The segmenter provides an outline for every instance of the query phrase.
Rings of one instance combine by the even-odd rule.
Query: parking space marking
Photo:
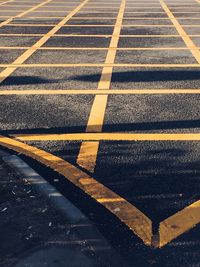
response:
[[[159,247],[162,247],[170,242],[175,238],[177,237],[196,226],[200,221],[200,200],[193,203],[177,213],[171,216],[165,220],[160,223],[159,228],[159,239],[160,237]]]
[[[174,26],[170,24],[123,24],[123,27],[137,27],[158,28],[174,28]],[[104,25],[100,24],[84,24],[86,25],[78,24],[67,24],[62,26],[63,27],[75,27],[73,28],[80,27],[84,27],[82,28],[89,27],[101,27],[105,28],[109,27],[113,27],[116,25],[112,24],[108,24]],[[14,23],[8,23],[7,26],[20,27],[22,26],[27,27],[36,27],[40,26],[45,27],[52,27],[57,25],[55,24],[34,24],[18,23],[12,24]],[[195,27],[199,28],[200,26],[200,24],[191,25],[189,24],[182,24],[182,26],[187,27],[191,27],[191,28]],[[60,17],[49,17],[52,18],[59,18],[60,20]],[[142,20],[145,18],[140,18],[138,19]],[[200,18],[196,18],[199,20],[200,20]],[[185,19],[183,18],[181,17],[181,19]],[[44,18],[43,16],[42,18]],[[47,18],[46,16],[45,18]],[[30,20],[30,17],[29,18]]]
[[[13,21],[13,19],[20,18],[29,13],[40,7],[41,7],[46,4],[52,1],[53,0],[47,0],[39,4],[34,6],[34,7],[29,8],[28,10],[24,11],[21,13],[15,16],[13,16],[10,18],[0,23],[0,27],[4,26]]]
[[[200,133],[144,133],[123,133],[119,132],[113,133],[99,133],[93,132],[87,133],[80,133],[58,134],[21,134],[11,135],[22,141],[80,141],[82,140],[87,141],[91,141],[88,143],[92,143],[94,141],[200,141]]]
[[[162,50],[160,51],[175,50],[188,50],[191,48],[183,47],[145,47],[137,47],[119,48],[118,46],[117,50],[122,51],[132,51],[130,50],[138,51],[142,50],[146,51]],[[109,49],[105,48],[99,47],[98,48],[94,47],[38,47],[37,50],[94,50],[98,51],[105,50],[107,51]],[[0,49],[10,50],[27,49],[31,49],[31,47],[27,46],[10,46],[12,47],[6,46],[0,46]],[[197,47],[197,50],[200,50],[200,47]],[[110,49],[114,49],[116,48],[111,48],[110,46]]]
[[[2,82],[14,72],[19,65],[17,67],[17,64],[23,64],[36,50],[37,52],[37,47],[40,47],[46,43],[50,37],[54,35],[61,27],[77,13],[89,0],[85,0],[80,4],[63,19],[46,34],[44,34],[42,38],[38,41],[29,49],[16,59],[10,67],[9,66],[4,70],[0,73],[0,83]],[[50,1],[52,0],[48,0],[46,1]]]
[[[96,63],[92,64],[92,63],[63,64],[62,63],[52,64],[23,64],[23,62],[20,64],[16,63],[8,64],[0,64],[0,67],[6,68],[6,70],[2,71],[0,74],[0,82],[2,82],[11,74],[17,69],[15,68],[52,68],[59,67],[63,68],[76,67],[124,67],[129,67],[148,68],[148,67],[155,68],[200,68],[200,64],[130,64],[122,64]],[[30,55],[31,51],[33,53],[38,49],[33,49],[28,50]]]
[[[103,94],[110,95],[147,95],[168,94],[200,94],[200,89],[145,89],[141,88],[143,89],[100,89],[102,90],[96,89],[66,89],[58,90],[60,89],[50,90],[52,89],[46,90],[41,90],[43,89],[37,90],[38,89],[32,90],[0,90],[0,95],[105,95]]]
[[[136,38],[140,37],[145,38],[164,38],[175,37],[179,37],[179,35],[173,34],[165,34],[165,35],[160,34],[158,35],[152,34],[147,35],[147,34],[140,35],[136,34],[124,34],[119,36],[121,37],[119,38]],[[112,35],[110,34],[54,34],[55,37],[98,37],[103,38],[112,37]],[[21,33],[0,33],[0,36],[26,36],[39,37],[44,35],[45,34],[41,34]],[[191,34],[187,36],[194,37],[200,37],[200,34]],[[50,36],[51,38],[51,35]]]
[[[96,95],[93,102],[89,117],[87,124],[86,132],[90,132],[92,131],[97,132],[101,132],[107,103],[108,95]],[[95,167],[97,154],[98,152],[99,142],[83,142],[81,145],[77,160],[78,164],[93,173]],[[118,45],[118,43],[120,36],[121,29],[123,22],[124,12],[125,10],[126,0],[122,0],[121,3],[113,32],[113,35],[109,47],[112,47],[112,49],[108,49],[107,55],[106,57],[105,64],[112,64],[114,63]],[[112,66],[104,66],[98,85],[98,90],[105,89],[110,89],[110,86],[113,68]]]
[[[0,5],[3,5],[10,2],[14,2],[16,0],[7,0],[9,1],[0,2]]]
[[[200,51],[196,49],[198,48],[197,47],[191,39],[187,34],[181,25],[170,10],[163,0],[160,0],[160,3],[163,9],[166,13],[173,24],[177,31],[180,35],[188,48],[190,48],[190,50],[192,54],[198,63],[200,64]]]

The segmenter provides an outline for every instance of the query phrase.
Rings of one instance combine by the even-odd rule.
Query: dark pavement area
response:
[[[58,211],[48,198],[36,190],[35,186],[31,185],[22,175],[17,173],[7,165],[1,158],[0,161],[0,173],[1,177],[0,186],[0,212],[1,216],[0,223],[0,233],[2,242],[0,244],[0,266],[4,267],[13,266],[21,267],[30,266],[46,266],[57,267],[66,266],[66,262],[71,262],[71,266],[100,266],[106,266],[90,247],[85,239],[81,238],[77,233],[77,229],[81,227],[79,224],[75,225],[69,223],[60,211]]]
[[[148,247],[126,222],[132,218],[129,210],[125,209],[123,215],[116,216],[120,206],[105,192],[98,191],[101,200],[95,199],[95,185],[87,185],[91,191],[89,195],[56,171],[60,165],[55,162],[53,169],[23,152],[17,153],[15,148],[8,150],[20,157],[84,213],[93,223],[123,259],[125,267],[200,267],[200,222],[199,193],[200,169],[199,165],[200,141],[200,104],[200,0],[140,0],[114,0],[110,2],[103,0],[76,1],[58,0],[47,1],[15,0],[10,2],[0,0],[0,145],[5,148],[5,144],[1,140],[2,136],[25,143],[63,159],[108,188],[147,216],[152,223],[152,242]],[[75,233],[73,228],[46,198],[0,160],[0,267],[85,266],[113,267],[117,264],[105,263],[88,247],[84,239],[80,240]],[[84,139],[88,132],[87,125],[103,129],[91,132],[90,144],[99,142],[94,172],[79,164],[78,160]],[[153,247],[153,238],[158,237],[158,242],[162,241],[159,225],[165,220],[181,213],[185,208],[188,213],[179,219],[175,218],[165,235],[173,237],[161,247]],[[47,139],[20,141],[20,134],[52,136]],[[69,135],[63,139],[59,134],[74,134],[83,134],[75,140],[68,139]],[[123,134],[128,140],[112,140],[114,134]],[[96,139],[95,133],[107,134],[106,140]],[[139,134],[141,138],[147,136],[147,140],[128,139],[135,134]],[[112,94],[99,95],[100,89],[112,90]],[[92,154],[89,148],[85,153],[89,155],[89,164],[93,161]],[[159,140],[159,137],[170,135],[171,140]],[[112,213],[104,202],[112,203]],[[174,234],[179,227],[184,231],[178,234]],[[66,91],[63,95],[57,94],[57,90]],[[140,220],[144,233],[148,231]],[[37,41],[46,38],[42,45]],[[15,60],[19,61],[17,67],[13,64]],[[186,134],[185,140],[180,139],[183,134]],[[92,118],[93,126],[87,122]],[[101,100],[108,95],[105,103]],[[95,91],[87,95],[87,90]],[[196,203],[195,209],[189,206]],[[156,140],[150,139],[152,133]],[[51,34],[55,26],[57,31]],[[79,93],[70,93],[75,89]],[[73,265],[76,259],[79,265]],[[177,90],[173,95],[170,90]],[[130,90],[123,95],[125,89]],[[28,260],[28,266],[24,260]]]

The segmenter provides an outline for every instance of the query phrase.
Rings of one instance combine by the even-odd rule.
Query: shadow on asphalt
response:
[[[112,75],[112,81],[117,82],[123,83],[136,82],[145,82],[170,81],[199,80],[200,78],[200,71],[196,70],[175,70],[171,71],[167,70],[155,70],[153,71],[149,70],[139,71],[135,70],[137,71],[130,71],[118,72],[114,71]],[[92,75],[81,75],[73,77],[75,81],[76,80],[82,81],[85,82],[96,80],[100,79],[98,74],[94,74]]]
[[[150,145],[146,142],[142,146],[137,147],[138,142],[134,142],[131,148],[129,142],[117,142],[108,142],[103,151],[99,150],[97,166],[94,178],[125,198],[140,209],[152,219],[155,231],[157,231],[159,222],[174,213],[200,198],[199,194],[200,160],[193,158],[187,158],[191,152],[189,148],[180,145],[180,143],[168,147],[161,144],[157,146],[157,141],[155,146]],[[140,267],[166,267],[171,266],[175,267],[184,266],[189,261],[193,263],[199,263],[200,259],[199,252],[199,228],[198,226],[191,230],[161,249],[155,249],[147,247],[116,217],[112,215],[104,208],[63,177],[59,175],[55,172],[31,159],[21,155],[21,157],[84,212],[97,226],[104,235],[113,245],[130,263],[134,262],[134,265]],[[56,133],[61,132],[71,131],[77,132],[81,127],[73,127],[69,128],[33,129],[2,131],[3,134],[26,133],[35,133],[52,132]],[[57,149],[51,153],[62,156],[72,149],[72,153],[77,155],[78,149],[69,146],[67,149]],[[121,158],[121,154],[125,158],[132,158],[133,160],[122,162],[113,158]],[[139,155],[136,159],[135,160],[135,155]],[[74,162],[75,165],[75,158],[72,157]],[[57,177],[59,181],[55,182]]]
[[[170,130],[181,129],[200,128],[200,119],[198,120],[191,120],[169,121],[150,122],[132,123],[128,123],[108,124],[104,124],[103,127],[103,132],[131,132],[138,131],[159,130]],[[66,133],[84,133],[86,128],[86,125],[81,125],[83,126],[63,127],[42,128],[26,129],[0,130],[0,133],[4,135],[15,134],[44,134],[53,133],[57,134]]]
[[[22,85],[39,84],[52,83],[58,81],[57,79],[53,80],[45,79],[38,76],[9,76],[5,81],[0,84],[0,86],[5,86]]]
[[[103,207],[89,197],[63,177],[41,165],[37,164],[33,160],[22,156],[27,162],[68,198],[84,212],[97,226],[103,234],[126,259],[130,263],[130,267],[134,261],[134,266],[141,267],[150,267],[171,266],[176,267],[189,265],[184,265],[188,260],[193,263],[200,261],[199,250],[199,228],[197,227],[172,242],[168,245],[161,249],[156,249],[145,246],[141,240],[136,236],[116,217],[112,215]],[[168,212],[173,213],[177,211],[173,204],[177,199],[173,198],[170,207],[165,203],[169,204],[168,193],[172,194],[184,188],[186,193],[183,197],[184,201],[188,196],[190,192],[198,198],[199,194],[198,185],[199,175],[200,171],[199,166],[199,162],[195,162],[186,164],[175,164],[174,171],[177,166],[177,173],[180,172],[180,175],[171,176],[170,186],[166,186],[163,182],[174,168],[169,168],[169,162],[162,158],[159,162],[155,160],[140,161],[136,164],[122,165],[117,166],[112,164],[112,162],[107,159],[112,168],[119,176],[112,175],[113,182],[107,183],[105,178],[104,182],[99,176],[95,178],[116,192],[128,188],[130,194],[135,195],[135,199],[132,199],[132,203],[146,213],[147,210],[151,210],[154,212],[153,221],[154,228],[157,232],[160,217],[156,215],[157,211],[156,207],[159,201],[164,208],[163,213]],[[136,201],[140,188],[147,193],[151,186],[158,186],[159,182],[163,184],[158,189],[163,186],[163,197],[166,193],[166,198],[162,199],[142,199],[142,205],[140,208],[141,202]],[[153,155],[160,154],[170,156],[180,157],[187,152],[181,149],[161,149],[148,151]],[[160,177],[155,175],[150,176],[146,170],[151,170],[159,164],[166,173],[166,177]],[[196,184],[190,185],[186,183],[189,174],[193,174],[193,179],[196,179]],[[132,172],[132,177],[125,176],[121,179],[125,167],[128,175]],[[143,175],[137,177],[137,171],[141,172],[142,168],[144,172]],[[112,186],[112,183],[117,185],[121,181],[121,188]],[[54,183],[55,177],[59,179],[59,182]],[[108,165],[103,168],[108,170]],[[182,206],[187,204],[183,201]],[[147,178],[151,183],[147,183]],[[166,210],[164,205],[168,206]],[[102,172],[101,177],[105,174]],[[98,167],[102,170],[102,166]],[[129,185],[131,181],[132,186]],[[129,182],[127,182],[129,177]]]
[[[200,80],[200,71],[196,70],[175,70],[171,71],[167,70],[157,70],[151,71],[149,70],[139,71],[135,71],[113,72],[112,77],[112,81],[121,83],[140,82],[144,82],[175,81],[179,81]],[[65,79],[46,79],[39,76],[30,76],[11,76],[7,78],[4,82],[0,84],[0,86],[4,86],[21,85],[50,83],[65,82]],[[95,73],[91,75],[80,75],[68,77],[67,76],[66,80],[70,80],[68,79],[84,82],[98,82],[100,78],[100,74]]]

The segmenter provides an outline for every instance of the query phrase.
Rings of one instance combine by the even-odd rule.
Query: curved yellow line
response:
[[[58,173],[62,175],[71,182],[82,190],[91,197],[101,204],[124,223],[140,238],[141,238],[146,245],[151,245],[152,237],[152,223],[150,219],[143,213],[138,209],[131,204],[126,200],[115,193],[97,181],[84,172],[80,170],[68,162],[56,156],[32,146],[26,144],[4,136],[0,136],[0,145],[4,147],[8,148],[32,158],[45,165],[49,167]]]

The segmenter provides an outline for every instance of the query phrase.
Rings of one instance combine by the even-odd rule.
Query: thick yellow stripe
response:
[[[151,241],[153,240],[152,229],[152,223],[150,219],[139,210],[124,199],[107,188],[83,172],[64,160],[44,151],[12,139],[6,137],[0,136],[0,145],[28,156],[51,168],[65,177],[81,189],[87,194],[103,205],[107,209],[116,216],[132,230],[137,236],[141,238],[146,245],[156,245]],[[158,246],[161,247],[165,245],[175,238],[193,227],[200,222],[200,201],[197,201],[189,206],[160,223],[159,228],[159,242]]]
[[[81,140],[94,142],[95,141],[150,141],[200,141],[200,133],[165,133],[167,134],[161,133],[162,134],[156,133],[152,133],[154,134],[148,133],[76,133],[71,133],[69,134],[17,134],[12,136],[14,136],[18,139],[24,141],[50,141],[48,140],[56,141],[60,140],[73,141],[79,141]],[[89,146],[90,142],[88,142]]]
[[[45,165],[49,167],[58,173],[62,175],[71,182],[82,190],[92,198],[98,202],[117,217],[133,231],[138,237],[142,239],[145,244],[150,246],[152,237],[152,222],[148,217],[135,207],[123,198],[118,195],[91,177],[90,176],[64,160],[47,152],[12,139],[6,137],[0,136],[0,145],[18,152],[30,157]]]
[[[159,242],[159,247],[162,247],[171,241],[190,229],[194,227],[198,224],[200,223],[200,201],[197,201],[174,215],[161,222],[159,228],[160,241]]]
[[[128,95],[126,94],[135,95],[135,94],[142,95],[165,94],[200,94],[200,89],[146,89],[140,88],[142,89],[100,89],[102,90],[96,89],[80,89],[82,90],[76,89],[72,89],[54,90],[48,89],[50,90],[41,90],[43,89],[37,90],[0,90],[0,95]]]
[[[200,63],[200,51],[197,50],[197,47],[191,39],[187,34],[183,28],[175,17],[170,10],[163,0],[160,0],[160,3],[162,7],[166,13],[176,29],[188,48],[190,48],[190,50],[192,54],[198,63]]]
[[[179,35],[173,34],[167,34],[149,35],[151,34],[147,35],[136,35],[132,34],[128,35],[123,34],[125,35],[120,35],[120,38],[136,38],[140,37],[145,38],[164,38],[179,37]],[[55,38],[56,36],[59,37],[99,37],[103,38],[112,37],[112,35],[110,34],[54,34]],[[40,34],[24,33],[26,34],[20,33],[0,33],[0,36],[21,36],[30,36],[35,37],[42,36],[45,34]],[[190,35],[187,36],[196,37],[200,37],[200,34],[192,34]]]
[[[119,67],[123,67],[154,68],[199,68],[200,66],[199,64],[130,64],[121,63],[123,64],[100,63],[96,63],[92,64],[93,63],[64,64],[60,63],[54,64],[23,64],[23,60],[24,61],[31,56],[29,55],[32,54],[37,50],[32,48],[23,54],[23,58],[22,56],[18,59],[15,61],[20,63],[4,64],[0,64],[0,67],[7,68],[6,70],[1,72],[0,75],[0,82],[1,82],[7,78],[16,68],[51,68],[60,67],[64,68],[75,67],[103,67],[108,68]],[[110,75],[108,72],[108,76],[105,72],[103,77],[109,77]],[[11,70],[14,69],[13,71]]]
[[[108,95],[96,95],[92,106],[87,125],[86,132],[94,131],[95,132],[101,132],[107,103]],[[81,145],[77,161],[78,164],[93,173],[95,167],[99,144],[94,142],[92,144],[85,142]],[[110,42],[110,46],[113,49],[109,49],[106,57],[105,64],[114,64],[116,54],[123,20],[126,2],[126,0],[122,0],[114,29],[112,37]],[[98,86],[98,90],[106,89],[110,89],[111,78],[112,76],[113,66],[104,66]]]
[[[168,50],[189,50],[189,48],[185,47],[163,47],[159,48],[155,47],[136,47],[130,48],[132,47],[126,48],[119,48],[118,46],[117,50],[126,51],[132,51],[130,50],[137,51],[155,51],[159,50],[163,51]],[[89,50],[104,51],[106,50],[107,52],[107,48],[103,48],[87,47],[37,47],[37,50]],[[21,47],[14,46],[12,47],[0,46],[0,49],[10,50],[27,49],[33,49],[30,47],[25,46],[23,47],[19,46]],[[110,47],[109,49],[116,49],[111,47]],[[198,51],[200,48],[199,46],[197,49]]]
[[[19,65],[17,64],[21,64],[25,62],[37,49],[37,47],[40,47],[46,43],[50,37],[54,35],[62,26],[78,12],[88,1],[89,0],[85,0],[77,7],[71,12],[61,21],[51,30],[46,34],[38,41],[33,45],[31,49],[29,49],[16,59],[13,63],[14,67],[11,64],[11,67],[8,67],[0,73],[0,82],[2,82],[14,72]],[[50,1],[52,0],[47,0]]]
[[[9,1],[0,2],[0,5],[3,5],[10,2],[14,2],[16,0],[7,0]]]

